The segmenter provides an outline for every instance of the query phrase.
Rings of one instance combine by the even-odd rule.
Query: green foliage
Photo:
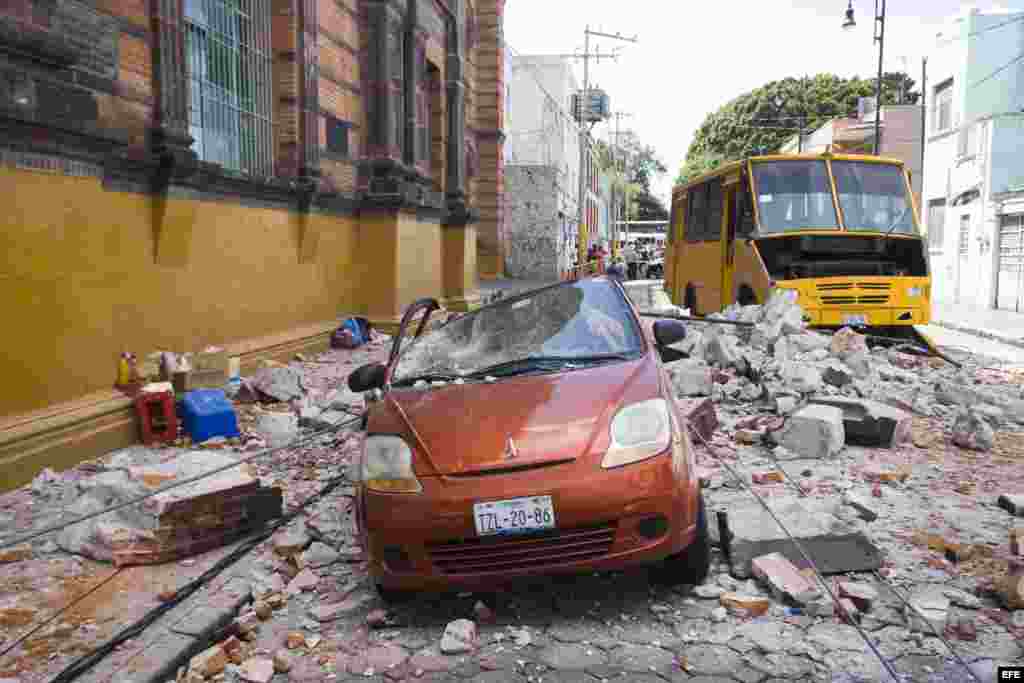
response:
[[[611,175],[613,187],[626,196],[626,210],[627,220],[668,220],[668,212],[662,201],[651,193],[651,181],[667,173],[667,168],[657,155],[654,148],[641,142],[634,134],[624,133],[619,136],[616,167],[608,144],[601,140],[595,141],[595,154],[598,164],[603,170]]]
[[[832,74],[820,74],[803,79],[789,78],[768,83],[761,87],[737,97],[706,117],[694,136],[676,181],[681,182],[713,169],[726,161],[774,151],[796,134],[801,122],[805,123],[807,130],[814,130],[832,118],[856,115],[858,98],[875,96],[875,79],[844,79]],[[882,105],[900,102],[914,105],[921,95],[912,91],[915,81],[901,71],[884,74],[882,81]],[[781,99],[781,108],[776,107],[775,98]]]

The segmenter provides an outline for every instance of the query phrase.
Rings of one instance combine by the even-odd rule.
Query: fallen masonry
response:
[[[241,465],[147,498],[138,505],[128,506],[65,528],[57,537],[57,543],[64,550],[121,566],[162,563],[191,556],[224,545],[282,515],[282,493],[279,487],[264,487],[250,465]],[[129,466],[100,473],[79,483],[80,496],[70,508],[71,516],[87,515],[140,497],[164,486],[237,463],[238,457],[223,452],[193,451],[179,454],[168,462],[142,466]]]
[[[822,405],[835,407],[841,411],[844,429],[845,443],[853,445],[887,447],[898,446],[911,441],[911,415],[898,409],[872,400],[845,398],[817,398],[812,400],[812,405]]]

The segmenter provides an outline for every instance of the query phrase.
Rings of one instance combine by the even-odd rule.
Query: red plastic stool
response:
[[[142,440],[145,445],[150,445],[157,442],[174,443],[178,434],[178,421],[175,407],[174,394],[166,392],[158,393],[148,393],[142,392],[135,399],[135,405],[140,421]]]

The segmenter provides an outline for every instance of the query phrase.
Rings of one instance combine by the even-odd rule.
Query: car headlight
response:
[[[655,456],[665,451],[670,445],[672,432],[670,424],[669,408],[666,400],[658,398],[635,403],[621,409],[612,420],[610,430],[611,444],[602,462],[602,468],[609,469],[641,461]]]
[[[369,436],[365,440],[361,477],[364,484],[371,490],[389,493],[418,493],[422,491],[422,486],[414,474],[412,466],[412,453],[407,443],[398,436]]]
[[[916,298],[922,295],[923,291],[922,287],[910,287],[907,291],[907,295],[911,298]]]

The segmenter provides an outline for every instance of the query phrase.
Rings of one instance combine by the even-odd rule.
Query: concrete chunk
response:
[[[782,371],[782,378],[789,389],[804,394],[813,393],[822,387],[822,373],[815,367],[807,363],[788,362],[783,364]]]
[[[853,533],[853,529],[825,510],[791,497],[772,497],[769,503],[773,512],[823,571],[829,573],[836,571],[859,571],[880,566],[881,558],[861,534]],[[749,578],[752,574],[752,559],[778,552],[792,563],[797,564],[802,561],[802,555],[776,521],[758,503],[745,503],[732,508],[728,513],[729,549],[733,575],[740,578]],[[856,549],[856,554],[848,553],[851,548]]]
[[[841,410],[846,444],[868,446],[894,447],[910,442],[912,435],[912,418],[910,414],[889,405],[866,399],[829,398],[812,400],[812,405],[832,406]]]
[[[845,444],[845,433],[841,409],[832,406],[813,404],[803,408],[791,416],[781,430],[774,433],[775,442],[790,451],[807,458],[829,458],[839,453]]]
[[[678,397],[710,396],[712,388],[712,372],[710,366],[702,361],[690,359],[673,362],[665,365]]]
[[[982,451],[990,451],[994,444],[994,430],[975,410],[963,409],[958,413],[952,429],[952,440],[955,445],[968,449]]]

